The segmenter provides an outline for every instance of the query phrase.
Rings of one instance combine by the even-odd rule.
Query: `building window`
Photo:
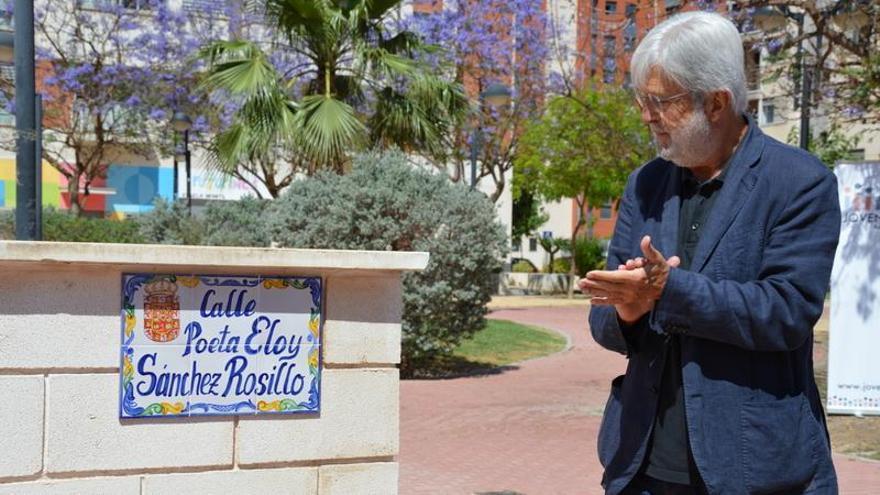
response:
[[[616,36],[605,36],[604,41],[604,54],[606,57],[611,56],[615,53],[616,49]]]
[[[748,114],[754,118],[759,119],[758,111],[759,107],[758,105],[759,101],[757,99],[753,99],[748,102],[747,109]]]
[[[612,216],[612,204],[609,202],[607,202],[601,206],[600,213],[600,219],[610,219]]]
[[[151,10],[156,6],[156,2],[152,0],[77,0],[78,7],[92,9],[100,9],[105,6],[116,6],[134,10]]]
[[[609,84],[615,82],[616,70],[616,62],[614,56],[607,56],[604,58],[603,71],[603,82]]]
[[[637,34],[637,26],[633,21],[629,21],[623,30],[624,43],[624,47],[625,51],[629,52],[634,50],[636,44]]]
[[[522,244],[521,239],[519,238],[514,238],[516,239],[512,239],[511,246],[511,251],[514,252],[518,252],[521,250]]]
[[[225,3],[212,0],[183,0],[182,5],[182,10],[189,14],[205,14],[209,13],[214,14],[220,14],[224,12]],[[249,7],[245,4],[245,8]]]
[[[616,2],[612,2],[606,1],[605,6],[605,13],[608,14],[612,14],[616,12],[617,10],[617,4]]]
[[[762,105],[763,115],[763,123],[768,124],[773,123],[775,119],[775,105],[771,103],[764,102]]]
[[[14,31],[14,24],[13,17],[11,11],[7,11],[3,10],[5,11],[0,12],[0,30],[7,31]]]
[[[531,237],[533,238],[529,238],[529,251],[532,252],[537,252],[538,242],[537,238]]]
[[[753,46],[746,55],[746,70],[747,86],[749,91],[755,91],[759,90],[761,85],[760,66],[761,55],[760,50]]]
[[[668,13],[672,11],[674,11],[680,8],[681,6],[681,0],[666,0],[665,3],[665,8],[667,12]]]
[[[637,10],[637,8],[636,4],[628,3],[625,8],[625,14],[627,18],[631,18],[634,17]]]
[[[0,80],[1,80],[10,87],[14,87],[14,66],[12,63],[6,64],[0,64]],[[2,106],[0,106],[0,126],[15,126],[15,115],[9,112]],[[11,92],[7,94],[10,99],[14,98],[14,94]]]

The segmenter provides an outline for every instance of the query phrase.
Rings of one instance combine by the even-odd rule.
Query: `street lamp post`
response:
[[[39,240],[38,217],[35,211],[42,206],[36,203],[37,197],[37,188],[42,185],[37,183],[39,163],[36,149],[35,136],[37,129],[35,110],[35,75],[34,16],[33,0],[15,0],[13,13],[14,31],[13,35],[15,78],[16,164],[17,194],[15,221],[16,229],[16,238],[20,240]]]
[[[798,42],[796,52],[796,63],[799,71],[798,80],[794,80],[795,88],[795,93],[799,93],[794,99],[794,108],[800,110],[799,146],[806,150],[809,144],[810,132],[810,120],[812,81],[812,71],[815,67],[807,64],[804,44],[805,38],[804,33],[806,28],[805,13],[791,10],[786,6],[779,7],[764,7],[757,10],[754,15],[754,19],[758,27],[763,30],[774,29],[787,29],[786,19],[793,19],[797,24],[797,30]],[[816,34],[811,32],[811,36]]]
[[[178,165],[178,144],[177,146],[176,132],[173,143],[173,187],[172,202],[176,201],[178,197],[179,186],[178,183],[179,182],[178,177],[179,172]]]
[[[180,111],[176,111],[172,120],[172,125],[175,131],[183,134],[183,161],[185,162],[187,199],[187,207],[190,216],[192,213],[191,176],[191,157],[188,145],[189,137],[189,131],[192,125],[191,117]],[[177,169],[178,157],[175,149],[175,177],[174,181],[175,187],[175,200],[177,189]]]
[[[478,123],[473,132],[471,143],[470,157],[471,165],[471,178],[470,185],[471,189],[475,189],[477,181],[477,160],[483,145],[483,132],[482,128],[484,123],[483,114],[483,109],[484,103],[488,103],[489,107],[497,108],[505,105],[509,103],[511,96],[510,90],[504,85],[497,83],[492,83],[483,91],[479,94],[478,101]]]

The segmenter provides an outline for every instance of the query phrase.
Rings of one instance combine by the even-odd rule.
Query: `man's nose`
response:
[[[657,113],[651,110],[648,106],[644,106],[639,109],[643,123],[647,124],[654,123],[659,121],[659,117]]]

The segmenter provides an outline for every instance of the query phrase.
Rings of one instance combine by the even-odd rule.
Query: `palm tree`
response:
[[[215,138],[212,149],[216,164],[225,171],[234,172],[244,163],[252,165],[250,172],[260,174],[278,172],[274,165],[278,158],[302,167],[309,176],[322,167],[342,173],[351,153],[363,148],[396,146],[406,151],[433,156],[441,155],[447,146],[451,128],[466,118],[471,109],[461,86],[436,76],[426,60],[437,48],[423,43],[416,34],[402,27],[391,18],[401,0],[267,0],[267,17],[283,36],[297,62],[284,72],[278,70],[258,43],[241,40],[214,42],[200,52],[208,67],[202,86],[208,91],[226,93],[240,105],[231,126]],[[283,187],[289,176],[274,185]]]

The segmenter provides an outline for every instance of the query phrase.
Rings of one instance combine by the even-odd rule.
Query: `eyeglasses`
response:
[[[635,100],[640,111],[648,110],[650,113],[654,113],[661,115],[667,111],[669,104],[683,97],[690,95],[690,92],[684,92],[682,93],[666,97],[660,97],[651,94],[643,95],[635,94]]]

